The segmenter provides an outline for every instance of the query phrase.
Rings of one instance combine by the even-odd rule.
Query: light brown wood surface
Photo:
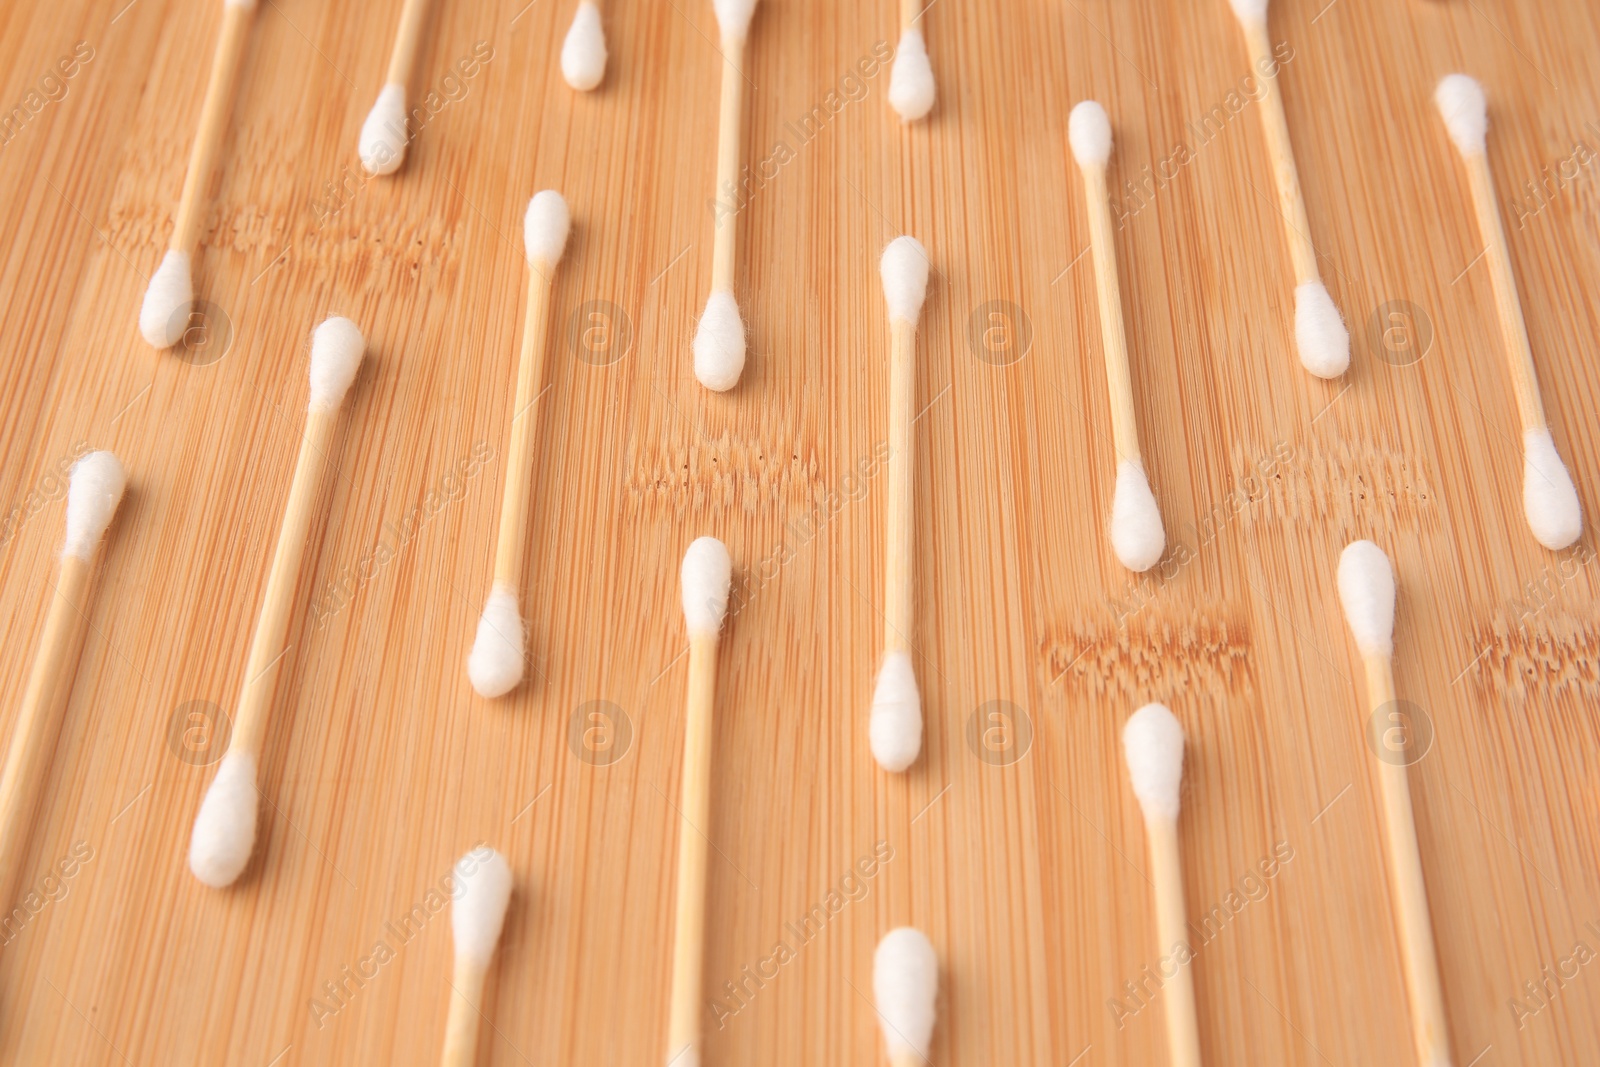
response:
[[[705,957],[708,1001],[787,940],[800,946],[732,1017],[705,1019],[705,1065],[881,1063],[870,959],[885,930],[909,922],[929,933],[943,964],[934,1064],[1161,1065],[1165,1039],[1160,1004],[1116,1020],[1106,1003],[1155,960],[1144,830],[1117,744],[1124,717],[1148,699],[1169,702],[1189,733],[1180,847],[1191,918],[1251,892],[1192,964],[1207,1063],[1406,1065],[1411,1044],[1358,656],[1340,617],[1333,575],[1344,544],[1370,536],[1397,567],[1397,691],[1430,717],[1435,739],[1409,773],[1451,1033],[1460,1067],[1600,1061],[1600,959],[1578,966],[1545,1006],[1519,1019],[1508,1002],[1600,938],[1600,619],[1593,535],[1559,556],[1534,543],[1521,517],[1519,429],[1466,178],[1430,99],[1439,76],[1461,68],[1490,93],[1490,155],[1549,419],[1592,524],[1600,485],[1600,213],[1593,162],[1520,224],[1510,201],[1600,135],[1600,14],[1581,0],[1280,0],[1269,31],[1294,49],[1279,75],[1320,268],[1353,334],[1351,372],[1323,383],[1292,360],[1291,274],[1259,120],[1247,103],[1203,141],[1191,130],[1250,73],[1237,22],[1223,0],[1156,5],[1091,0],[943,1],[923,14],[940,100],[928,121],[905,127],[887,105],[888,68],[847,83],[847,71],[899,36],[895,4],[763,2],[744,58],[747,161],[784,152],[739,216],[738,288],[752,354],[737,389],[714,396],[693,380],[689,344],[709,280],[719,58],[709,2],[608,3],[606,84],[575,95],[557,70],[567,4],[440,0],[410,87],[420,101],[482,40],[494,54],[421,129],[399,176],[363,182],[355,135],[382,81],[401,1],[262,0],[213,190],[195,287],[232,325],[221,359],[150,352],[135,330],[140,299],[165,245],[223,9],[218,0],[32,0],[0,6],[0,107],[9,108],[82,39],[94,56],[0,148],[0,504],[24,510],[0,547],[0,730],[8,734],[47,605],[64,504],[53,471],[83,443],[117,451],[130,482],[91,585],[86,635],[22,878],[55,895],[0,947],[0,1060],[17,1063],[262,1065],[437,1062],[453,956],[447,908],[426,909],[455,858],[482,839],[509,856],[518,885],[484,993],[483,1064],[658,1064],[665,1034],[687,645],[676,582],[684,547],[709,532],[731,547],[737,591],[719,655]],[[331,312],[354,318],[371,342],[333,441],[262,762],[262,839],[239,885],[218,894],[184,868],[191,821],[222,745],[192,701],[232,711],[299,438],[310,330]],[[884,775],[869,754],[865,720],[880,649],[888,351],[877,254],[902,231],[924,242],[936,267],[917,337],[916,654],[927,741],[908,775]],[[527,543],[530,679],[507,700],[478,700],[462,668],[489,575],[526,270],[519,228],[528,197],[548,186],[571,203],[575,231],[557,277]],[[1171,563],[1131,580],[1103,538],[1113,467],[1086,223],[1066,138],[1069,107],[1088,96],[1104,102],[1114,125],[1113,196],[1188,140],[1194,151],[1115,234],[1144,462],[1169,524]],[[629,347],[619,354],[571,324],[590,300],[620,308]],[[802,942],[789,929],[844,881],[856,893]],[[1426,324],[1427,353],[1408,363],[1401,328]],[[346,603],[323,597],[329,583],[359,568]],[[415,905],[427,919],[408,941],[394,932]],[[1417,309],[1410,322],[1377,317],[1398,299]],[[834,115],[826,94],[866,89]]]

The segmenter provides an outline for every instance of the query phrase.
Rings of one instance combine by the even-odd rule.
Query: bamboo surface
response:
[[[1520,431],[1466,177],[1430,98],[1442,74],[1472,72],[1489,91],[1492,167],[1550,424],[1591,521],[1599,512],[1600,199],[1593,162],[1557,177],[1579,142],[1600,150],[1600,13],[1583,0],[1280,0],[1269,33],[1294,49],[1279,76],[1320,268],[1352,331],[1352,370],[1324,383],[1292,360],[1291,274],[1256,104],[1234,93],[1251,71],[1226,0],[1153,5],[1094,0],[936,3],[923,14],[939,96],[929,120],[904,127],[885,101],[889,69],[845,77],[899,37],[896,6],[763,0],[742,62],[749,197],[738,218],[737,288],[752,355],[737,389],[717,396],[693,380],[689,344],[710,280],[719,58],[709,2],[607,3],[608,78],[595,94],[573,94],[558,75],[567,4],[441,0],[430,14],[410,95],[439,94],[397,177],[366,182],[353,146],[384,74],[401,1],[266,0],[256,13],[196,263],[209,332],[175,354],[149,351],[134,321],[169,232],[223,8],[217,0],[37,0],[0,5],[0,109],[22,100],[79,40],[93,51],[0,148],[0,736],[8,737],[50,597],[68,461],[84,446],[115,449],[130,483],[102,558],[22,874],[37,906],[0,933],[0,1063],[261,1065],[438,1062],[454,951],[441,879],[475,841],[505,852],[518,883],[482,996],[481,1064],[659,1063],[666,1027],[687,654],[677,578],[684,547],[708,532],[729,544],[737,583],[718,661],[705,954],[704,1064],[882,1063],[870,965],[880,935],[905,922],[926,930],[942,959],[932,1064],[1158,1065],[1166,1053],[1160,1002],[1137,1011],[1123,986],[1156,962],[1143,822],[1121,764],[1120,728],[1142,702],[1169,702],[1190,736],[1179,830],[1190,921],[1214,916],[1192,969],[1205,1063],[1408,1064],[1410,1033],[1358,655],[1341,620],[1334,574],[1344,544],[1370,536],[1396,563],[1396,691],[1432,724],[1432,742],[1409,776],[1457,1067],[1600,1062],[1600,960],[1573,961],[1577,942],[1600,953],[1600,621],[1593,535],[1558,555],[1534,543],[1522,521]],[[220,894],[187,873],[187,838],[239,687],[305,411],[308,332],[331,312],[354,318],[370,346],[329,448],[263,758],[261,838],[246,877]],[[917,336],[914,652],[927,727],[923,755],[905,776],[878,770],[865,731],[881,633],[888,341],[877,255],[900,232],[917,236],[936,265]],[[462,668],[489,576],[523,301],[522,211],[541,187],[564,192],[575,228],[556,280],[527,534],[529,681],[499,702],[476,698]],[[1131,579],[1102,536],[1114,469],[1086,222],[1066,138],[1070,106],[1089,96],[1111,114],[1120,279],[1145,465],[1169,523],[1170,560]]]

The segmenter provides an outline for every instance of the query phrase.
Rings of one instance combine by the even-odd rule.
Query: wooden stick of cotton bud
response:
[[[714,225],[712,288],[693,340],[695,377],[706,387],[720,393],[732,389],[740,378],[745,361],[746,347],[745,329],[733,291],[736,266],[738,213],[717,214]],[[758,0],[713,0],[720,36],[723,63],[719,112],[716,184],[717,193],[737,187],[741,153],[743,66],[749,26]]]
[[[936,86],[922,29],[918,24],[931,4],[925,6],[922,0],[900,0],[898,4],[902,31],[891,71],[888,93],[889,102],[904,122],[913,122],[926,116],[935,104]]]
[[[1343,374],[1349,365],[1349,332],[1320,275],[1281,94],[1276,77],[1263,77],[1259,109],[1278,192],[1284,233],[1296,279],[1294,335],[1301,364],[1317,377],[1334,378]],[[1244,33],[1251,64],[1259,73],[1276,67],[1267,30],[1268,0],[1229,0]]]
[[[699,1063],[701,1000],[704,952],[706,869],[710,808],[711,749],[719,634],[726,615],[731,583],[731,560],[727,548],[714,537],[699,537],[688,548],[681,567],[681,599],[690,642],[683,765],[679,809],[678,850],[668,1038],[666,1062],[670,1067],[694,1067]]]
[[[194,825],[188,859],[191,870],[201,882],[216,889],[231,885],[246,868],[255,844],[259,801],[257,775],[276,686],[287,651],[285,641],[316,500],[340,408],[364,355],[365,341],[357,326],[348,319],[333,316],[318,326],[312,336],[309,401],[305,427],[251,645],[228,748],[207,791]]]
[[[869,742],[875,759],[886,771],[901,772],[915,762],[921,748],[923,727],[919,691],[910,654],[914,623],[913,568],[914,464],[912,425],[914,419],[916,327],[926,295],[930,263],[926,249],[912,237],[900,236],[889,244],[880,259],[880,272],[888,310],[890,335],[887,503],[884,626],[884,654],[873,697],[869,723]]]
[[[1451,1063],[1442,991],[1404,752],[1397,758],[1380,758],[1378,772],[1383,807],[1384,835],[1392,905],[1396,920],[1409,999],[1414,1045],[1419,1067],[1447,1067]],[[1384,551],[1371,541],[1361,540],[1349,544],[1340,557],[1337,581],[1342,608],[1364,663],[1369,706],[1374,714],[1393,706],[1397,696],[1393,672],[1393,636],[1396,590],[1392,565]]]
[[[61,554],[58,575],[44,627],[15,720],[0,785],[0,895],[10,893],[31,825],[38,787],[57,728],[54,712],[67,685],[65,677],[85,616],[85,601],[94,553],[115,512],[127,481],[122,467],[111,451],[89,452],[74,465],[69,483],[66,516],[66,542]]]
[[[1487,103],[1482,86],[1466,74],[1451,74],[1438,83],[1435,102],[1467,169],[1473,202],[1491,276],[1507,365],[1523,431],[1523,498],[1525,518],[1537,541],[1553,551],[1573,544],[1582,533],[1582,512],[1574,483],[1555,446],[1545,414],[1509,250],[1497,204],[1492,173],[1486,157]]]
[[[526,636],[518,600],[524,572],[524,548],[530,509],[528,499],[534,473],[534,404],[542,381],[554,270],[563,253],[570,230],[570,212],[564,199],[555,191],[545,189],[531,199],[524,218],[525,249],[529,267],[523,330],[514,395],[507,468],[496,540],[493,584],[480,618],[467,666],[470,682],[480,695],[491,698],[507,694],[521,682],[524,670]]]
[[[386,175],[398,170],[403,163],[408,143],[407,88],[413,76],[428,0],[405,0],[398,27],[384,86],[361,129],[358,148],[363,167],[372,175]]]
[[[175,345],[189,328],[193,298],[193,260],[199,246],[205,215],[206,193],[220,153],[234,99],[237,79],[257,0],[223,0],[223,20],[170,240],[165,256],[149,282],[139,316],[139,328],[146,342],[161,350]]]
[[[1129,717],[1122,734],[1130,781],[1145,818],[1155,902],[1158,949],[1164,954],[1177,952],[1180,956],[1177,974],[1162,986],[1171,1067],[1199,1067],[1201,1059],[1191,963],[1181,947],[1186,945],[1185,897],[1177,826],[1185,740],[1184,729],[1168,707],[1151,702]]]

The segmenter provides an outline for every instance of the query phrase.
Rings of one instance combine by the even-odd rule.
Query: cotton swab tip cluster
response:
[[[404,85],[391,83],[384,86],[361,128],[358,147],[359,156],[365,170],[374,176],[388,175],[399,169],[403,162],[408,141],[407,128],[406,93]]]
[[[900,235],[887,245],[880,260],[880,275],[891,318],[916,324],[926,297],[930,263],[926,250],[914,237]]]
[[[910,767],[918,758],[922,741],[923,723],[920,707],[920,695],[909,653],[898,650],[887,653],[880,669],[873,697],[869,723],[869,737],[871,750],[879,765],[889,772],[898,773]]]
[[[1348,369],[1350,344],[1348,331],[1341,315],[1323,282],[1315,280],[1298,285],[1295,291],[1295,335],[1298,354],[1303,366],[1312,373],[1323,378],[1337,378]]]
[[[139,317],[139,328],[146,342],[158,349],[170,348],[182,338],[189,325],[189,314],[193,301],[192,267],[189,253],[177,250],[169,250],[149,282]]]
[[[574,90],[587,91],[596,88],[603,79],[608,56],[606,43],[599,10],[593,0],[582,0],[577,9],[571,26],[564,40],[560,58],[560,64],[564,79]]]
[[[1165,549],[1164,528],[1160,512],[1141,463],[1135,460],[1125,459],[1119,463],[1110,524],[1110,538],[1114,551],[1123,565],[1136,572],[1143,572],[1160,561]]]
[[[102,450],[86,454],[74,464],[70,476],[66,514],[66,542],[62,554],[88,560],[109,524],[125,489],[126,477],[123,467],[112,452]]]
[[[936,1018],[938,982],[938,959],[931,942],[921,931],[909,926],[893,929],[881,939],[875,952],[873,981],[875,1004],[891,1061],[910,1053],[923,1062],[927,1059]]]
[[[501,932],[513,887],[513,876],[509,865],[503,855],[491,849],[479,848],[462,857],[453,871],[457,887],[451,910],[451,920],[456,954],[481,968],[486,968],[491,959]]]
[[[715,634],[720,630],[725,618],[731,586],[732,562],[726,546],[715,537],[703,536],[691,543],[683,559],[680,576],[682,605],[687,626],[691,634]]]
[[[1230,0],[1230,5],[1239,21],[1247,24],[1264,22],[1267,16],[1268,0]]]
[[[1127,719],[1123,732],[1124,752],[1132,788],[1147,819],[1175,820],[1179,812],[1185,736],[1182,726],[1169,708],[1163,704],[1150,702]]]
[[[1368,540],[1359,540],[1348,545],[1342,553],[1338,569],[1337,583],[1344,614],[1359,649],[1364,656],[1392,655],[1396,589],[1391,561],[1380,547]]]
[[[310,364],[310,406],[312,410],[330,411],[338,408],[358,371],[366,346],[365,340],[356,324],[347,318],[331,316],[313,330]]]
[[[1084,100],[1074,106],[1069,116],[1069,143],[1075,159],[1081,167],[1104,166],[1108,161],[1112,146],[1112,132],[1108,116],[1102,105],[1093,100]]]
[[[249,862],[255,841],[258,806],[256,756],[247,752],[229,752],[222,761],[204,799],[193,828],[189,856],[190,869],[201,882],[213,888],[224,888],[236,880]]]
[[[1548,428],[1527,430],[1524,435],[1524,506],[1526,519],[1537,540],[1550,550],[1559,550],[1574,543],[1582,532],[1582,513],[1576,490],[1567,468],[1558,453]]]
[[[515,590],[497,582],[493,587],[480,617],[473,646],[468,661],[468,677],[475,691],[485,698],[500,697],[520,684],[524,671],[526,634]]]
[[[715,290],[708,298],[693,341],[695,375],[702,385],[716,392],[725,392],[738,383],[745,362],[746,342],[744,327],[734,295],[727,290]]]
[[[570,231],[571,218],[567,203],[559,193],[553,190],[542,190],[531,199],[524,217],[524,231],[526,255],[531,264],[553,267],[561,259]]]
[[[713,5],[720,32],[724,38],[732,38],[741,41],[745,39],[758,0],[713,0]]]
[[[920,120],[929,113],[934,105],[936,93],[935,82],[923,35],[919,29],[913,27],[905,30],[900,40],[891,70],[888,97],[891,105],[905,122]]]
[[[1484,152],[1488,125],[1486,97],[1482,87],[1473,77],[1455,72],[1443,78],[1436,88],[1434,99],[1451,138],[1464,156]]]

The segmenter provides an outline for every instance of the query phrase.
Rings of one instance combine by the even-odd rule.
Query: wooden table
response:
[[[707,957],[707,1065],[880,1063],[870,953],[893,924],[926,929],[944,964],[934,1064],[1161,1065],[1165,1056],[1160,1004],[1141,1009],[1127,989],[1155,959],[1141,820],[1120,760],[1120,724],[1147,699],[1170,702],[1191,734],[1181,830],[1191,916],[1214,927],[1194,964],[1203,1041],[1210,1064],[1409,1065],[1408,1015],[1387,895],[1358,657],[1339,613],[1333,574],[1343,544],[1370,536],[1390,551],[1400,582],[1397,683],[1434,731],[1411,776],[1458,1067],[1600,1063],[1600,962],[1570,963],[1577,941],[1600,953],[1598,577],[1592,535],[1561,555],[1538,547],[1521,518],[1518,428],[1464,176],[1429,97],[1443,73],[1469,70],[1491,94],[1491,153],[1549,415],[1592,522],[1599,516],[1600,284],[1600,14],[1583,0],[1281,0],[1270,28],[1293,52],[1280,74],[1323,273],[1352,330],[1352,371],[1331,383],[1304,374],[1292,351],[1289,268],[1239,30],[1224,0],[1155,4],[945,0],[924,17],[941,99],[929,123],[904,129],[886,105],[887,67],[859,73],[898,38],[894,4],[764,2],[751,33],[739,289],[752,355],[739,388],[714,396],[693,381],[689,341],[708,286],[718,57],[709,2],[606,2],[611,67],[599,92],[573,94],[555,65],[572,4],[438,0],[412,95],[439,94],[400,174],[363,181],[355,136],[382,80],[399,1],[264,0],[250,47],[197,273],[208,328],[183,355],[153,353],[137,336],[136,311],[167,236],[221,11],[218,0],[60,0],[0,7],[0,107],[22,100],[78,41],[81,60],[0,147],[0,508],[0,671],[8,731],[51,587],[65,465],[83,447],[114,448],[132,479],[97,572],[85,640],[24,868],[39,895],[0,949],[0,1060],[34,1064],[431,1063],[442,1038],[452,937],[438,882],[475,841],[504,850],[519,882],[487,994],[482,1063],[653,1065],[663,1058],[686,641],[676,587],[683,547],[704,532],[728,542],[747,593],[726,630],[717,714]],[[354,317],[371,339],[322,493],[263,763],[263,842],[238,887],[211,892],[185,869],[188,834],[237,691],[302,421],[309,330],[330,312]],[[879,772],[864,733],[880,640],[887,328],[875,257],[901,231],[919,236],[936,262],[920,340],[916,569],[927,743],[908,776]],[[463,666],[489,576],[525,271],[520,214],[543,187],[564,191],[576,222],[557,278],[529,543],[532,682],[493,704],[471,693]],[[1131,580],[1103,537],[1114,475],[1081,185],[1065,145],[1068,109],[1089,95],[1112,114],[1122,284],[1143,446],[1175,554],[1154,580]]]

